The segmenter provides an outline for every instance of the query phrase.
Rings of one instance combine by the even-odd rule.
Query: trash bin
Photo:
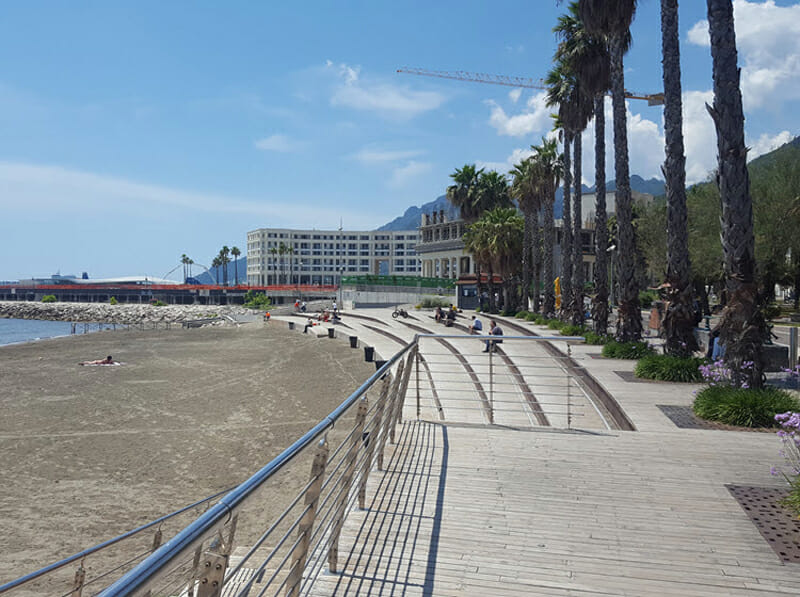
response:
[[[328,338],[334,338],[335,336],[335,329],[333,328],[328,328],[327,330],[328,334]]]
[[[364,346],[364,357],[366,362],[372,362],[374,359],[374,347],[370,346]]]
[[[289,330],[293,330],[295,327],[295,322],[291,321],[288,323]]]
[[[385,360],[375,360],[375,362],[376,370],[382,369],[380,368],[385,365],[387,361]]]
[[[349,336],[350,347],[353,348],[357,348],[358,346],[358,337],[356,336]]]

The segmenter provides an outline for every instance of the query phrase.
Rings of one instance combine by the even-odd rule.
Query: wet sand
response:
[[[340,341],[287,331],[285,325],[251,323],[239,327],[105,332],[0,348],[0,447],[3,490],[0,494],[0,583],[6,582],[242,481],[312,427],[374,372],[374,364],[363,362],[363,353]],[[294,477],[277,480],[272,501],[282,503],[281,488],[297,487],[309,472],[300,467]],[[102,358],[110,353],[122,366],[78,367],[78,361]],[[87,561],[87,570],[100,561]]]

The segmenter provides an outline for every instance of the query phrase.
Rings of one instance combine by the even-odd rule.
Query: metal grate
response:
[[[793,516],[789,510],[777,502],[788,495],[788,490],[781,488],[768,488],[732,485],[725,486],[735,498],[776,554],[783,562],[800,564],[800,520]]]
[[[688,406],[668,405],[655,405],[678,427],[684,429],[719,429],[719,426],[701,419],[694,415],[692,408]]]

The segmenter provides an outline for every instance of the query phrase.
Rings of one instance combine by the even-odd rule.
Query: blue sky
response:
[[[165,276],[184,253],[207,265],[223,244],[246,249],[246,231],[263,227],[372,229],[443,193],[455,168],[470,162],[506,171],[552,128],[542,92],[395,73],[400,66],[544,77],[556,45],[551,29],[565,7],[553,1],[371,2],[175,2],[8,2],[0,26],[0,192],[0,280],[85,272],[94,277],[125,275]],[[800,133],[800,1],[735,0],[748,146],[753,156],[770,150]],[[688,181],[702,181],[715,164],[715,137],[703,103],[711,101],[711,64],[704,1],[681,2],[680,10]],[[659,1],[642,0],[633,29],[634,45],[626,60],[626,87],[655,93],[661,86]],[[633,99],[629,104],[631,171],[647,178],[658,175],[663,156],[662,110]],[[584,141],[584,180],[593,185],[593,132],[590,126]]]

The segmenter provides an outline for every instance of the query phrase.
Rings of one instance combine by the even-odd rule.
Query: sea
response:
[[[6,319],[0,318],[0,345],[14,344],[19,343],[30,342],[42,339],[70,335],[73,326],[72,322],[56,321],[11,319]],[[83,331],[82,324],[78,324],[81,332]]]

